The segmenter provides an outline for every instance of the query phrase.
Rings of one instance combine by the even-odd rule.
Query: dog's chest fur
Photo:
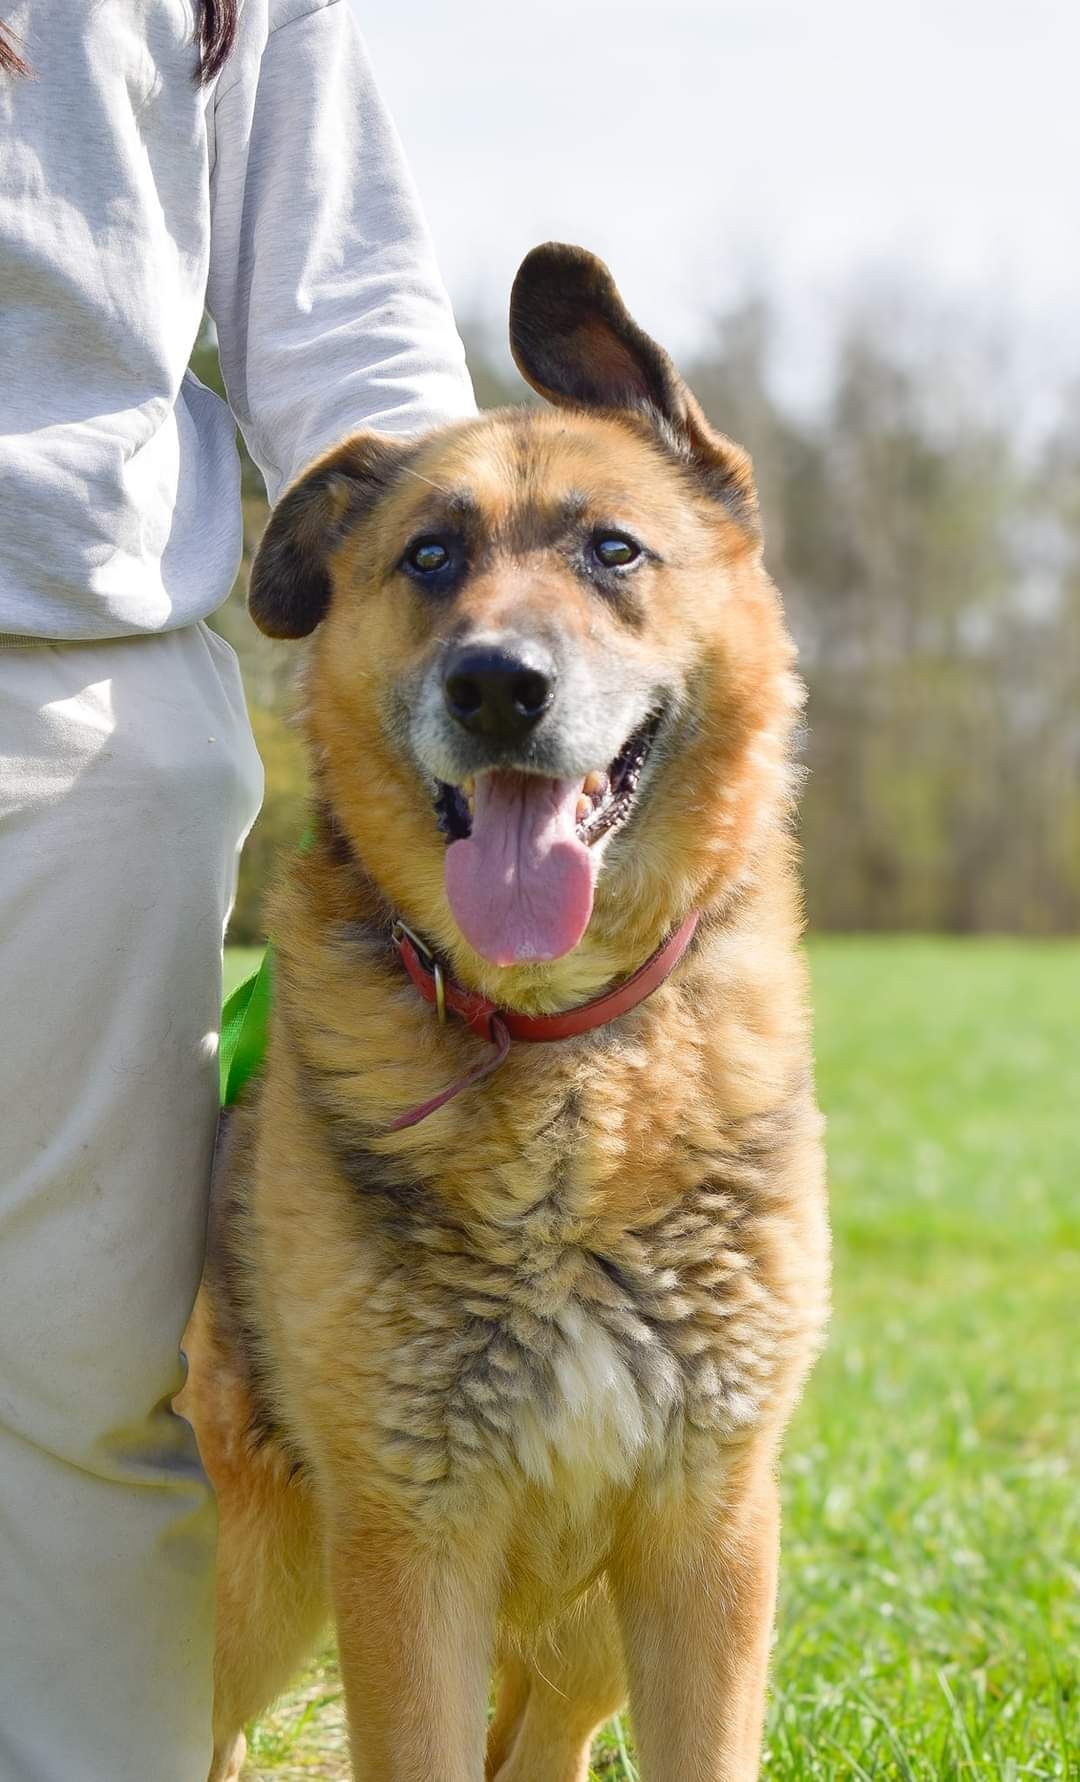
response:
[[[379,1169],[365,1179],[364,1157],[350,1156],[348,1172],[364,1200],[363,1217],[383,1256],[365,1314],[383,1333],[387,1368],[381,1399],[378,1460],[417,1503],[443,1499],[484,1472],[554,1493],[581,1511],[599,1493],[678,1463],[696,1432],[714,1441],[736,1436],[762,1413],[788,1311],[769,1279],[769,1146],[757,1130],[705,1165],[693,1186],[662,1198],[662,1209],[624,1227],[592,1203],[572,1148],[535,1181],[531,1198],[490,1196],[485,1214],[451,1214],[443,1197],[422,1187],[398,1194],[381,1190]]]

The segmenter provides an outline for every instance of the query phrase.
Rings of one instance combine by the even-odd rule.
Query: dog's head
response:
[[[798,695],[777,596],[762,567],[751,464],[742,449],[712,430],[666,354],[631,320],[605,267],[582,250],[553,244],[533,250],[519,270],[511,300],[511,345],[522,374],[554,407],[501,411],[407,442],[361,432],[318,461],[286,494],[273,514],[253,567],[250,602],[255,621],[271,636],[299,637],[321,627],[313,649],[308,720],[318,780],[337,822],[391,906],[450,956],[459,972],[504,1000],[555,1001],[638,963],[680,918],[744,882],[766,835],[786,816],[786,749]]]

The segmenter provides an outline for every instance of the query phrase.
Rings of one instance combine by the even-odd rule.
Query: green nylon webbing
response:
[[[225,1001],[222,1013],[219,1047],[220,1089],[221,1107],[228,1107],[233,1103],[248,1080],[261,1066],[266,1052],[273,977],[273,946],[268,943],[259,967],[234,990]],[[315,828],[309,824],[298,845],[298,852],[308,852],[314,844]]]
[[[272,988],[272,948],[268,945],[258,969],[243,981],[227,998],[223,1007],[219,1051],[221,1106],[227,1107],[233,1104],[242,1088],[260,1066],[265,1055]]]

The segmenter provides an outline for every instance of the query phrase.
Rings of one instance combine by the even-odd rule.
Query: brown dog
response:
[[[357,1777],[382,1782],[581,1782],[594,1729],[628,1696],[646,1782],[745,1782],[757,1774],[776,1572],[778,1443],[824,1330],[828,1251],[819,1116],[815,1108],[790,810],[789,736],[801,700],[778,597],[763,568],[749,459],[710,427],[664,353],[631,322],[604,267],[580,250],[548,245],[527,257],[512,294],[511,337],[519,368],[554,409],[498,412],[409,443],[360,434],[323,458],[286,495],[270,521],[252,576],[251,611],[270,635],[314,637],[306,720],[318,801],[316,845],[292,862],[271,914],[278,965],[270,1051],[262,1079],[229,1133],[184,1407],[194,1422],[221,1508],[215,1779],[239,1774],[243,1725],[286,1684],[331,1612],[336,1622]],[[559,1041],[510,1043],[484,999],[524,1017],[576,1009],[632,976],[675,936],[618,1013],[605,1003]],[[444,1024],[428,1001],[438,975],[452,1003]],[[501,1678],[495,1720],[486,1727],[489,1678]]]

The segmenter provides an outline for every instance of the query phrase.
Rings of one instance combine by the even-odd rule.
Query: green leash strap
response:
[[[259,1069],[265,1056],[272,991],[272,948],[268,946],[257,970],[246,978],[227,998],[222,1013],[219,1053],[221,1106],[227,1107],[232,1105],[251,1076]]]
[[[268,943],[259,967],[230,994],[223,1005],[219,1045],[220,1099],[222,1108],[231,1106],[248,1080],[261,1067],[266,1053],[272,992],[273,964],[273,946]],[[306,829],[298,845],[298,852],[308,852],[314,844],[315,828],[312,822]]]

